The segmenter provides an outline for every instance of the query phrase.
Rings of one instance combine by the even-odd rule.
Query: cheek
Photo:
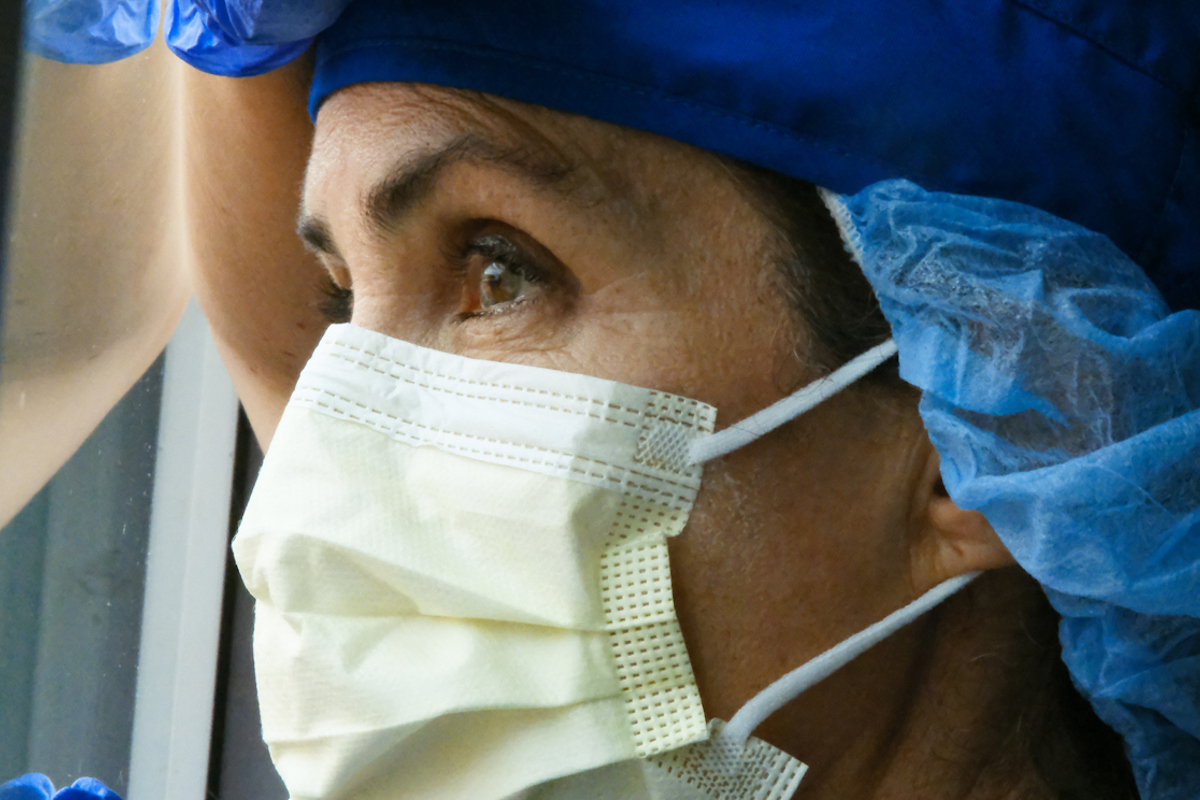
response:
[[[603,377],[691,397],[703,386],[707,363],[705,344],[696,340],[704,321],[702,315],[686,308],[652,307],[652,303],[643,304],[609,303],[610,298],[592,297],[581,302],[581,323],[571,341],[571,349],[580,363],[593,365]]]
[[[897,487],[876,467],[892,454],[851,433],[861,409],[831,405],[820,407],[791,425],[706,466],[698,499],[683,533],[669,541],[673,588],[676,607],[707,713],[726,718],[768,683],[907,602],[910,570],[902,517],[896,520],[892,491]]]
[[[580,298],[562,355],[571,359],[577,371],[691,397],[719,408],[718,427],[758,410],[781,396],[775,378],[780,363],[791,351],[790,342],[779,338],[778,331],[788,327],[786,311],[777,303],[764,302],[753,276],[733,277],[714,269],[706,276],[689,274],[684,266],[678,279],[665,270],[645,271]]]

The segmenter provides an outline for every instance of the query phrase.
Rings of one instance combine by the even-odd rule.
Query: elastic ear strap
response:
[[[796,697],[893,633],[928,611],[961,589],[982,573],[971,572],[943,582],[914,601],[781,677],[749,701],[738,711],[720,734],[729,744],[737,747],[739,752],[755,729],[769,716]]]
[[[810,384],[764,409],[717,433],[695,438],[689,443],[688,464],[699,464],[729,453],[753,441],[814,407],[862,377],[896,353],[897,349],[892,339],[856,357],[832,373]]]

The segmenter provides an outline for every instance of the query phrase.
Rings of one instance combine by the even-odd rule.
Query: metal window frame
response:
[[[152,505],[127,800],[203,800],[207,792],[213,715],[237,433],[238,401],[199,307],[192,300],[167,348]]]
[[[20,42],[22,24],[23,0],[0,0],[0,330],[3,330],[3,305],[5,282],[6,247],[9,240],[8,231],[8,208],[11,191],[11,171],[21,63]]]

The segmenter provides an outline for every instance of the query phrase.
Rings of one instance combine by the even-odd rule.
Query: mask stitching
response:
[[[724,725],[719,719],[709,721],[709,739],[687,748],[675,750],[652,758],[650,762],[657,768],[714,798],[746,798],[750,800],[785,800],[792,796],[808,767],[793,757],[764,741],[751,739],[741,751],[723,751],[717,737]]]
[[[630,487],[658,495],[674,503],[691,503],[698,488],[698,479],[691,485],[640,472],[636,470],[585,456],[569,454],[547,448],[451,431],[404,419],[327,390],[309,386],[299,388],[293,398],[295,402],[318,407],[328,413],[369,426],[389,435],[401,436],[419,444],[427,444],[459,451],[548,467],[558,471],[567,471],[618,484],[623,492]],[[397,423],[451,436],[538,451],[568,459],[584,461],[624,473],[689,491],[687,495],[679,495],[667,490],[644,484],[632,483],[628,478],[620,478],[531,458],[525,458],[443,442],[438,442],[385,425],[317,400],[300,396],[301,390],[320,393],[334,399],[349,403],[372,414],[389,419]]]
[[[648,515],[637,519],[636,514],[646,510],[639,507],[635,507],[627,512],[619,510],[627,507],[627,502],[623,500],[614,515],[614,528],[618,525],[630,531],[641,533],[646,532],[644,527],[634,527],[639,524],[657,527],[664,524],[658,521],[650,520]],[[616,533],[622,541],[627,540],[631,534],[623,532]],[[666,516],[666,512],[659,510],[655,512],[658,516]],[[677,522],[678,516],[671,516],[668,522]],[[620,522],[621,518],[637,520],[633,522]]]
[[[650,517],[664,512],[646,506],[651,502],[640,498],[621,502],[611,524],[600,564],[601,601],[618,678],[636,751],[640,758],[658,754],[705,737],[705,717],[673,602],[666,537],[656,531],[650,540],[631,539],[627,530],[644,531],[643,525],[656,525]]]
[[[664,427],[669,431],[675,426],[697,428],[702,432],[712,433],[715,410],[684,397],[646,390],[650,395],[646,402],[647,410],[643,412],[627,407],[609,406],[641,417],[648,422],[659,421],[668,424]],[[423,388],[473,400],[509,403],[584,416],[630,427],[638,427],[635,423],[613,419],[581,411],[542,404],[531,403],[499,397],[482,396],[458,392],[426,382],[414,380],[382,370],[375,365],[330,352],[331,357],[336,358],[356,368],[360,368],[419,388]],[[655,452],[655,448],[646,448],[647,442],[657,433],[661,433],[664,426],[651,427],[643,422],[641,435],[632,460],[648,469],[683,476],[692,468],[687,459],[687,436],[680,436],[678,452]],[[415,368],[380,356],[383,360],[414,372],[423,372]],[[698,418],[695,424],[680,420],[680,415]],[[453,381],[459,379],[423,370],[424,374],[443,377]],[[499,386],[472,381],[465,381],[473,385]],[[686,405],[696,406],[700,411],[682,407]],[[602,405],[598,400],[586,400],[591,403]],[[559,395],[571,399],[583,399],[572,396]]]
[[[380,353],[370,351],[335,339],[330,344],[342,347],[371,359],[376,359],[409,371],[462,384],[513,391],[520,391],[588,403],[639,416],[649,416],[647,412],[583,396],[573,395],[521,386],[468,379],[433,371],[401,362]],[[646,389],[651,395],[691,407],[678,409],[687,419],[672,420],[688,427],[701,427],[707,421],[705,411],[710,408],[696,400],[651,389]],[[367,363],[336,353],[329,354],[361,367],[367,368],[398,379],[402,378],[374,367]],[[579,414],[587,413],[573,410],[547,406],[556,410]],[[483,398],[515,403],[521,402],[499,398]],[[439,387],[427,386],[434,389]]]
[[[599,405],[637,415],[643,413],[639,409],[626,407],[584,396],[580,396],[521,386],[474,380],[437,372],[396,360],[380,352],[372,351],[338,340],[333,340],[330,344],[400,367],[431,376],[468,384],[484,386],[542,394]],[[704,405],[698,401],[678,395],[673,395],[646,388],[648,392],[676,400],[684,404],[699,408]],[[689,409],[687,413],[691,415],[697,415],[701,412]],[[507,366],[522,366],[499,362],[493,363],[503,363]],[[458,358],[466,357],[448,356]]]
[[[631,475],[667,484],[682,489],[696,489],[691,485],[640,472],[634,469],[575,454],[570,454],[548,448],[452,431],[397,417],[387,412],[364,405],[349,398],[321,389],[306,387],[307,391],[315,391],[356,406],[366,411],[412,427],[446,435],[539,451],[569,459],[586,461]],[[448,444],[445,446],[473,453],[573,471],[593,477],[600,478],[660,494],[671,499],[683,499],[678,495],[641,484],[631,484],[622,479],[590,472],[571,467],[561,467],[551,462],[519,457]],[[300,402],[308,402],[356,422],[370,426],[386,433],[395,433],[419,443],[440,446],[444,443],[373,423],[372,421],[319,401],[296,398]]]
[[[614,550],[619,547],[634,548],[624,552],[622,580],[611,579],[604,582],[602,598],[607,614],[612,617],[607,624],[613,629],[621,628],[650,621],[662,621],[664,613],[669,618],[674,618],[673,596],[670,591],[669,568],[666,551],[653,549],[654,542],[629,541],[629,534],[619,529],[631,527],[630,523],[622,522],[620,517],[627,516],[619,511],[614,515],[606,548]],[[635,500],[627,514],[634,517],[644,514],[638,521],[649,527],[661,528],[661,523],[651,522],[647,510]],[[637,533],[646,533],[646,528],[637,527]],[[620,509],[631,505],[626,501],[622,501]],[[679,521],[677,517],[671,517],[671,522]],[[648,612],[644,609],[648,606],[654,610]]]
[[[330,353],[331,357],[340,359],[353,365],[414,386],[465,398],[513,404],[583,416],[630,427],[638,427],[639,423],[616,419],[578,410],[500,397],[470,394],[412,379],[336,353]],[[461,379],[429,372],[395,362],[390,362],[402,368],[415,372],[429,375],[449,381],[488,388],[528,390],[523,387],[515,387]],[[607,407],[639,416],[650,417],[648,413],[613,405],[607,403]],[[562,398],[601,405],[606,405],[598,401],[586,398],[566,395],[555,395]],[[676,419],[668,420],[687,427],[696,427],[691,423]],[[542,392],[540,393],[553,395],[556,393]],[[657,420],[663,417],[652,417]],[[382,357],[377,358],[388,361]]]

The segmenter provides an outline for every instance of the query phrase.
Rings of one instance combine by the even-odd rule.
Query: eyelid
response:
[[[512,270],[525,279],[534,283],[545,283],[549,277],[546,272],[537,262],[536,258],[507,237],[497,233],[488,233],[470,240],[464,254],[468,259],[472,254],[493,260]]]

